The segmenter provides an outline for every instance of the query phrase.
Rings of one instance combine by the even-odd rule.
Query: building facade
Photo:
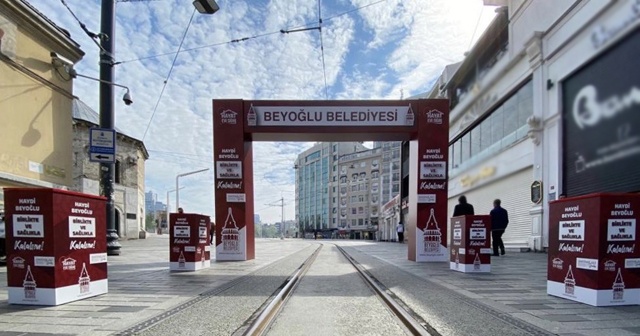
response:
[[[340,156],[349,153],[365,150],[367,149],[360,142],[321,142],[314,144],[311,148],[298,155],[294,167],[296,172],[295,205],[296,221],[298,225],[298,232],[303,233],[318,232],[330,238],[337,230],[339,217],[338,210],[338,165]]]
[[[119,236],[124,239],[136,239],[142,236],[146,225],[145,220],[146,215],[144,186],[145,172],[145,161],[150,157],[143,142],[125,134],[120,130],[116,129],[116,159],[114,175],[115,182],[114,191],[114,206],[116,211],[115,226]],[[75,99],[73,105],[73,184],[71,189],[84,193],[100,195],[99,172],[100,164],[89,160],[89,129],[99,125],[99,115],[79,99]]]
[[[339,183],[337,188],[339,197],[339,216],[338,233],[342,238],[377,240],[377,234],[379,222],[382,184],[381,174],[382,166],[382,148],[376,148],[343,155],[339,159]]]
[[[4,85],[0,89],[0,133],[2,137],[0,144],[0,212],[4,207],[2,187],[46,187],[68,189],[73,186],[73,132],[72,125],[73,81],[62,77],[56,73],[51,65],[53,52],[75,64],[83,57],[84,53],[68,33],[48,19],[25,1],[1,1],[0,6],[0,77]]]
[[[400,188],[401,180],[400,176],[401,170],[401,162],[400,158],[401,154],[401,146],[402,142],[374,142],[374,148],[381,148],[382,161],[381,166],[381,200],[382,204],[387,203],[400,193]]]
[[[640,1],[583,1],[565,0],[552,2],[525,0],[504,0],[494,20],[451,77],[433,89],[430,97],[449,97],[451,105],[450,122],[449,209],[451,213],[459,195],[465,195],[480,214],[490,212],[492,199],[500,198],[510,217],[510,224],[503,238],[507,248],[541,250],[548,246],[548,203],[563,194],[570,197],[596,192],[640,192],[640,172],[634,163],[640,162],[640,100],[637,60],[640,55]]]

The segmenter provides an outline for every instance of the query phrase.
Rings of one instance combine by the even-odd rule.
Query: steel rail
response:
[[[396,319],[400,321],[407,331],[413,335],[440,336],[440,334],[431,327],[420,322],[415,318],[408,311],[386,292],[386,290],[375,281],[362,266],[341,247],[334,243],[336,247],[358,272],[363,280],[373,292],[390,311]],[[284,286],[254,321],[249,328],[243,335],[248,336],[259,336],[264,335],[279,313],[315,260],[320,251],[321,245],[296,271],[287,281],[286,285]]]
[[[423,324],[419,322],[381,287],[356,260],[347,253],[342,247],[335,245],[337,248],[354,267],[367,284],[391,311],[413,335],[439,336],[441,335],[434,330],[429,331]]]
[[[263,335],[268,328],[275,319],[289,297],[315,260],[323,245],[321,244],[314,252],[288,280],[286,284],[278,293],[250,326],[250,328],[242,335],[251,336],[256,336]]]

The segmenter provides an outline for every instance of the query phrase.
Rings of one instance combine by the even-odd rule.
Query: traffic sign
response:
[[[116,145],[115,136],[115,129],[90,128],[90,146],[89,151],[90,157],[90,161],[94,162],[109,163],[115,163],[115,149]]]
[[[111,154],[95,153],[90,153],[90,161],[94,162],[98,162],[111,163],[115,162],[115,155]]]

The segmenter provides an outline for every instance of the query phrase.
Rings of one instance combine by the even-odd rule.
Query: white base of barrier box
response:
[[[170,271],[197,271],[205,268],[209,268],[211,263],[209,259],[204,261],[194,262],[170,262]]]
[[[594,306],[611,306],[634,305],[640,305],[640,288],[624,288],[616,293],[616,298],[614,298],[614,293],[613,289],[599,290],[576,286],[570,286],[568,290],[564,283],[551,281],[547,281],[547,294]]]
[[[464,264],[460,263],[456,264],[455,262],[450,262],[450,269],[453,270],[465,273],[489,273],[491,270],[491,265],[489,264],[473,265],[475,264]]]
[[[64,287],[54,288],[38,288],[27,290],[23,287],[8,287],[8,304],[36,305],[51,306],[59,305],[92,297],[108,293],[108,279],[90,281],[89,286],[84,288],[82,293],[79,284]]]

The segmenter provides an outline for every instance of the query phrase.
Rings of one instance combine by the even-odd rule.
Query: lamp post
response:
[[[178,174],[176,177],[176,212],[178,211],[179,205],[179,188],[180,190],[179,183],[179,178],[182,177],[198,173],[202,172],[207,171],[210,169],[208,168],[204,168],[206,169],[202,169],[185,173],[181,174]]]
[[[173,190],[168,190],[166,194],[166,221],[168,226],[169,224],[169,216],[170,206],[169,202],[170,200],[169,196],[171,192],[176,192],[176,189],[171,189]],[[180,187],[180,189],[183,189],[185,187]]]
[[[115,128],[114,98],[114,91],[112,85],[107,83],[113,83],[114,76],[115,28],[115,5],[118,0],[101,0],[101,25],[100,42],[101,46],[100,57],[100,96],[99,100],[100,106],[100,127],[112,130]],[[115,212],[113,195],[114,191],[114,175],[115,165],[112,163],[100,163],[100,184],[102,191],[102,195],[106,197],[107,251],[108,255],[119,255],[121,246],[118,240],[118,236],[115,227]],[[194,7],[201,13],[206,14],[213,14],[220,8],[214,0],[195,0],[193,3]]]

